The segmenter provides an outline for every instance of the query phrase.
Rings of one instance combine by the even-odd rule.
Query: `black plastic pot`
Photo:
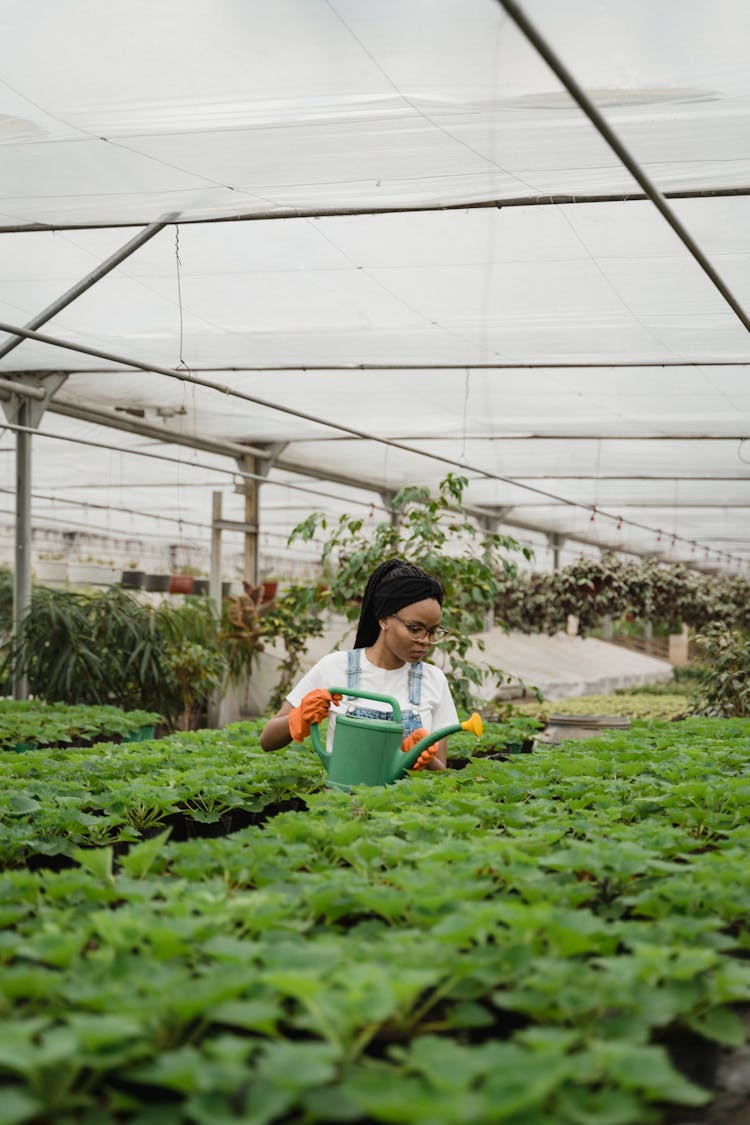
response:
[[[170,576],[161,574],[146,574],[144,587],[146,591],[157,592],[168,592],[170,584]]]
[[[121,573],[121,586],[125,588],[134,589],[139,589],[143,587],[146,574],[142,571],[130,570],[126,570]]]

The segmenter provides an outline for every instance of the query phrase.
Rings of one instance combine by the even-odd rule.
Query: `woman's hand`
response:
[[[341,701],[341,695],[332,696],[326,689],[316,688],[307,693],[303,698],[298,706],[293,708],[288,714],[289,730],[292,738],[299,743],[309,736],[311,723],[319,723],[326,718],[330,709],[331,703]]]
[[[416,771],[425,768],[433,759],[438,752],[439,744],[434,743],[422,751],[412,767]],[[428,736],[429,732],[424,728],[417,728],[402,741],[401,748],[405,753],[413,749],[421,739]]]

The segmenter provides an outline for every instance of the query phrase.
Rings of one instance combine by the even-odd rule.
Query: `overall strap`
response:
[[[354,690],[358,689],[360,676],[361,660],[361,649],[353,649],[347,651],[347,687]]]
[[[421,702],[423,665],[421,661],[417,663],[410,665],[408,676],[409,703],[414,706],[419,706]]]

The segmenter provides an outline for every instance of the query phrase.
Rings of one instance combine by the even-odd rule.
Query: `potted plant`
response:
[[[267,579],[261,581],[261,602],[264,603],[272,601],[276,597],[278,588],[278,579]]]
[[[143,587],[145,579],[145,573],[142,569],[138,569],[138,564],[135,560],[129,562],[128,568],[122,571],[121,576],[120,584],[123,588],[130,589],[139,589]]]
[[[171,594],[192,594],[194,585],[194,576],[187,574],[172,574],[168,580],[168,592]]]
[[[201,710],[205,707],[213,692],[219,688],[222,682],[226,667],[225,659],[221,653],[194,642],[185,641],[181,644],[166,648],[166,663],[181,695],[183,708],[179,726],[186,731],[192,729],[199,719]]]
[[[143,587],[146,591],[153,592],[160,592],[165,593],[169,591],[171,579],[169,574],[146,574],[144,580]]]

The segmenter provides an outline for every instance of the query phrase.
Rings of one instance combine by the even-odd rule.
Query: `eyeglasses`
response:
[[[407,630],[412,638],[419,641],[427,639],[433,643],[439,641],[445,637],[448,631],[440,625],[430,628],[405,621],[397,614],[390,615],[398,620]]]

